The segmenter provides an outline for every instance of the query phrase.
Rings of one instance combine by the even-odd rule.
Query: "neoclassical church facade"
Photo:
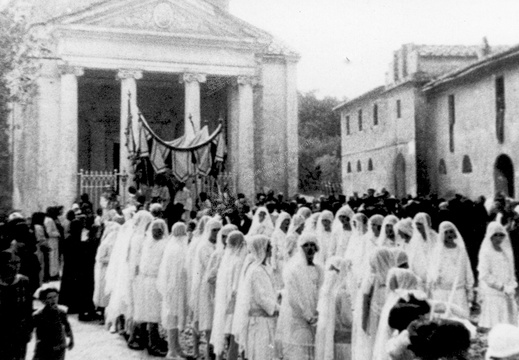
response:
[[[298,128],[296,81],[298,54],[267,33],[231,15],[228,0],[53,0],[44,2],[37,1],[39,25],[47,27],[52,39],[52,55],[40,60],[42,65],[41,75],[38,81],[38,94],[31,104],[14,106],[13,164],[14,207],[26,211],[41,210],[50,205],[70,205],[78,196],[78,171],[117,171],[131,174],[132,170],[125,141],[128,119],[136,119],[142,112],[152,129],[164,139],[169,140],[193,133],[206,125],[211,132],[222,123],[227,152],[225,167],[232,175],[237,191],[249,196],[265,186],[292,196],[297,190]]]

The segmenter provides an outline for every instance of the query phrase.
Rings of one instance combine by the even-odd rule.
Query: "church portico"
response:
[[[30,199],[42,197],[34,190],[21,189],[14,202],[19,208],[41,209],[44,204],[71,204],[78,197],[77,178],[78,170],[118,172],[133,181],[134,170],[127,144],[129,120],[134,135],[138,133],[140,113],[153,131],[166,142],[177,139],[184,135],[189,138],[206,125],[210,134],[221,124],[227,152],[224,169],[233,174],[235,190],[251,197],[255,191],[271,184],[276,190],[291,194],[297,192],[297,156],[287,160],[288,149],[297,149],[297,97],[295,85],[295,67],[298,57],[279,44],[273,45],[274,40],[270,35],[233,18],[223,10],[200,0],[175,0],[123,2],[115,0],[101,3],[81,11],[50,20],[47,24],[56,34],[56,60],[46,61],[46,75],[42,77],[38,102],[38,119],[45,119],[45,125],[39,123],[39,131],[31,136],[39,145],[37,170],[28,168],[20,162],[15,166],[15,176],[22,177],[32,172],[43,188],[55,194],[33,204]],[[18,120],[25,129],[31,120],[22,115]],[[267,173],[263,173],[264,164],[269,164]],[[160,7],[165,14],[156,15]]]

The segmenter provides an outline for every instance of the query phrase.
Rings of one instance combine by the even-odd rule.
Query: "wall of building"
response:
[[[256,175],[259,180],[256,184],[256,190],[261,190],[265,187],[287,194],[288,190],[288,182],[286,178],[286,169],[288,164],[287,151],[287,123],[288,119],[287,112],[287,65],[284,58],[276,57],[268,57],[263,60],[260,83],[261,93],[261,108],[254,109],[261,114],[255,126]]]
[[[396,160],[399,154],[403,155],[406,165],[405,177],[406,193],[415,194],[417,190],[416,186],[415,133],[415,90],[412,84],[406,84],[389,90],[381,94],[350,104],[341,109],[342,156],[343,190],[347,195],[354,192],[363,193],[370,187],[379,190],[384,187],[392,193],[396,192]],[[378,105],[378,125],[374,125],[373,112],[374,103]],[[363,130],[359,131],[358,116],[359,109],[362,109],[363,117]],[[346,118],[349,114],[350,118],[350,135],[346,135]],[[373,171],[368,171],[368,163],[371,158],[373,165]],[[400,100],[400,119],[397,114],[397,100]],[[362,171],[357,171],[357,164],[360,160]],[[348,163],[352,171],[348,173]]]
[[[519,66],[509,65],[501,68],[500,72],[472,78],[461,83],[449,85],[447,89],[428,94],[428,106],[430,114],[430,122],[428,130],[434,139],[434,145],[429,149],[427,160],[433,186],[440,195],[445,196],[454,193],[461,193],[472,198],[482,195],[489,197],[494,195],[494,167],[497,157],[501,154],[507,154],[511,159],[516,170],[519,164],[519,107],[517,100],[519,92]],[[505,139],[503,144],[498,143],[496,133],[495,77],[500,75],[504,76],[505,90]],[[455,151],[450,153],[449,144],[448,97],[451,93],[455,96],[455,112],[456,116],[454,131]],[[464,155],[469,155],[472,165],[472,173],[462,174],[462,163]],[[446,161],[447,175],[438,174],[439,159]],[[515,180],[516,195],[519,185],[519,175],[516,171]]]

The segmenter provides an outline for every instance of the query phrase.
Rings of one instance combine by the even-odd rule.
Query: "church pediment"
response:
[[[127,1],[109,1],[95,5],[80,12],[55,19],[57,23],[64,25],[81,25],[104,29],[123,29],[129,32],[141,31],[171,34],[178,34],[195,35],[216,38],[231,38],[253,40],[261,36],[260,32],[256,34],[250,29],[232,21],[232,17],[225,14],[219,9],[204,1],[196,0],[169,0]]]

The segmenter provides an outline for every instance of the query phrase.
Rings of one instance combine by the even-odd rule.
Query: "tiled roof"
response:
[[[46,1],[38,0],[29,0],[34,7],[34,16],[33,21],[37,23],[40,22],[44,22],[50,19],[84,10],[94,5],[95,5],[110,1],[111,0],[44,0]]]
[[[479,46],[450,45],[415,45],[417,51],[420,56],[441,57],[476,57],[480,48]]]
[[[424,86],[423,90],[428,91],[450,82],[457,79],[468,76],[482,69],[490,66],[494,66],[501,61],[506,60],[512,57],[519,57],[519,45],[514,46],[497,46],[492,48],[493,51],[488,55],[479,60],[474,62],[467,66],[457,69],[442,76],[430,82]]]

